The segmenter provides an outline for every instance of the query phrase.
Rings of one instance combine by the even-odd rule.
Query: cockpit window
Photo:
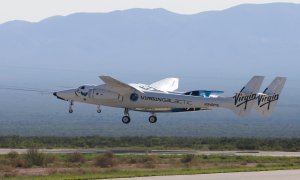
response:
[[[83,86],[79,89],[85,89],[85,86]]]

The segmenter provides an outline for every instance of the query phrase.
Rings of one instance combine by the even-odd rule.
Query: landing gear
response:
[[[130,117],[128,116],[124,116],[122,117],[122,121],[125,125],[126,124],[130,123]]]
[[[97,105],[97,113],[101,113],[101,110],[100,105]]]
[[[69,103],[69,113],[73,113],[73,107],[74,103],[73,100],[70,100]]]
[[[156,123],[157,122],[157,118],[155,114],[153,112],[152,114],[149,118],[149,122],[152,123]]]
[[[129,114],[128,110],[129,112],[128,108],[125,108],[124,112],[124,116],[122,117],[122,121],[125,125],[126,124],[130,123],[130,118]]]

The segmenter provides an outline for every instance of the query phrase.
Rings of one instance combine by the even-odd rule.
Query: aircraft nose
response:
[[[65,100],[65,99],[57,95],[57,92],[55,92],[52,94],[58,98],[58,99]]]

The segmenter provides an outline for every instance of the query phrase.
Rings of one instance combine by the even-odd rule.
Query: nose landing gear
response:
[[[101,113],[101,110],[100,105],[97,105],[97,113]]]
[[[73,108],[72,108],[74,104],[73,100],[70,100],[69,103],[69,113],[73,113]]]
[[[122,117],[122,121],[125,125],[126,124],[130,123],[130,119],[131,121],[129,114],[128,110],[129,112],[128,108],[125,108],[124,112],[124,116]]]

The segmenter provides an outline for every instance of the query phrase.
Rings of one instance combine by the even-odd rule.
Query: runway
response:
[[[210,174],[190,175],[185,175],[163,176],[143,177],[131,178],[119,178],[114,180],[183,180],[181,179],[188,180],[299,180],[300,178],[300,170],[279,170],[277,171],[269,171],[249,172],[245,172],[223,173]]]
[[[187,150],[135,150],[122,150],[116,149],[114,150],[110,150],[115,154],[185,154],[206,155],[226,155],[247,156],[273,156],[296,157],[300,157],[300,152],[290,152],[268,151],[209,151]],[[67,154],[76,152],[88,154],[94,153],[99,154],[105,153],[108,150],[102,149],[40,149],[41,152],[53,154]],[[20,154],[23,154],[27,152],[27,149],[0,149],[0,154],[6,154],[12,151],[14,151]]]

